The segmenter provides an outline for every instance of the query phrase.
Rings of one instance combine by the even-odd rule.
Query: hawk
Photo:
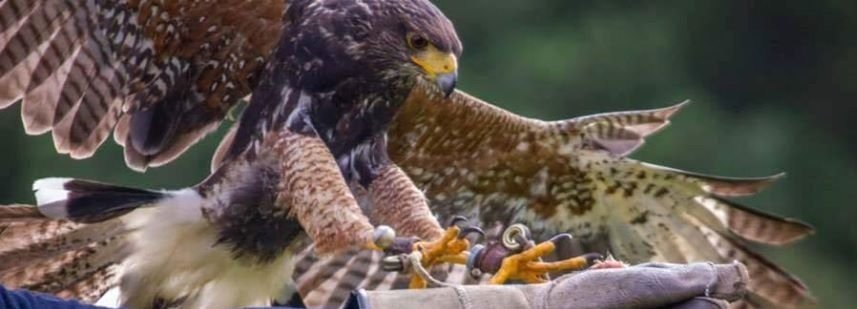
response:
[[[52,133],[56,149],[75,158],[87,158],[111,135],[124,148],[126,164],[138,171],[168,163],[216,127],[241,99],[255,90],[254,102],[270,102],[274,98],[292,105],[251,104],[216,154],[216,172],[195,190],[197,195],[230,189],[217,182],[254,174],[263,176],[239,181],[251,184],[234,197],[239,202],[233,212],[207,212],[205,216],[230,218],[232,232],[221,236],[241,258],[271,258],[271,254],[249,255],[245,252],[285,244],[253,242],[246,227],[256,225],[272,210],[268,205],[300,196],[260,196],[251,191],[279,192],[280,182],[273,176],[287,173],[240,162],[268,162],[295,170],[298,157],[329,156],[321,167],[298,175],[340,174],[352,180],[339,196],[356,195],[374,216],[410,214],[398,221],[400,234],[437,236],[442,232],[427,212],[385,214],[383,205],[397,196],[372,194],[362,186],[374,176],[384,180],[384,188],[405,188],[403,205],[421,204],[422,196],[395,166],[380,174],[361,168],[359,156],[332,156],[348,149],[347,144],[367,137],[359,133],[385,128],[383,121],[361,122],[368,113],[382,118],[393,117],[389,136],[372,136],[353,153],[374,153],[371,146],[382,147],[388,140],[390,157],[426,191],[433,211],[444,216],[460,211],[475,214],[485,222],[526,220],[533,223],[540,235],[551,229],[571,231],[583,239],[600,240],[613,255],[632,262],[656,259],[671,261],[740,259],[755,269],[753,290],[764,299],[807,298],[805,287],[786,273],[743,246],[745,240],[784,245],[810,232],[806,225],[762,214],[721,198],[754,192],[769,181],[712,178],[646,165],[624,158],[649,134],[662,127],[674,110],[593,116],[554,123],[522,118],[491,106],[456,90],[446,100],[437,88],[453,89],[450,74],[432,74],[423,69],[453,62],[441,52],[404,60],[406,70],[382,70],[382,77],[395,79],[399,73],[424,74],[395,116],[381,103],[363,100],[356,112],[341,104],[323,105],[328,116],[310,120],[328,125],[324,131],[314,127],[318,138],[307,138],[300,117],[283,117],[278,108],[305,111],[308,98],[342,99],[346,93],[325,92],[338,77],[367,73],[342,61],[366,62],[391,51],[387,49],[373,49],[354,59],[352,53],[367,47],[354,42],[379,32],[370,21],[379,16],[377,0],[150,1],[146,0],[78,1],[5,0],[0,5],[0,108],[22,100],[22,116],[28,134]],[[138,241],[136,213],[153,212],[162,207],[140,209],[129,216],[129,223],[112,220],[86,225],[65,220],[47,220],[27,207],[3,207],[0,270],[4,283],[14,279],[46,291],[92,300],[112,284],[118,269],[111,261],[128,255],[127,237]],[[107,190],[122,198],[162,198],[164,193],[141,190],[113,191],[99,183],[77,182],[70,190]],[[336,228],[357,225],[370,229],[349,198],[350,205],[334,216]],[[456,49],[434,37],[405,35],[408,48]],[[300,67],[281,50],[278,39],[304,44]],[[277,87],[277,83],[298,77],[304,87],[313,80],[320,83],[301,92]],[[46,267],[22,269],[8,258],[15,255]],[[403,18],[415,27],[432,26],[418,13]],[[345,83],[353,93],[379,91],[362,83]],[[326,26],[315,35],[290,35],[306,26]],[[259,216],[235,216],[250,205],[262,205]],[[277,235],[295,233],[296,224],[277,225]],[[314,17],[328,22],[294,23],[297,17]],[[343,29],[364,29],[357,35],[335,37]],[[320,248],[335,247],[321,235],[314,235]],[[292,189],[311,180],[303,178],[283,185]],[[71,277],[61,267],[82,264]],[[158,232],[168,221],[142,226]],[[49,189],[61,183],[63,193],[70,183],[42,182]],[[65,246],[46,251],[35,249],[52,244]],[[58,257],[69,264],[53,263],[45,257]],[[193,199],[194,190],[186,190],[180,197]],[[635,171],[644,171],[646,179],[634,179]],[[688,198],[717,201],[705,203],[689,202]],[[348,45],[337,54],[327,48]],[[308,57],[321,50],[330,57]],[[384,47],[401,47],[402,39]],[[112,209],[111,217],[129,209]],[[686,238],[701,245],[688,248]],[[332,136],[343,144],[329,145]],[[179,291],[188,295],[203,291]],[[377,61],[383,68],[392,63]]]
[[[8,1],[0,2],[0,21],[4,26],[0,42],[0,107],[22,100],[24,125],[29,133],[52,132],[57,151],[79,158],[90,156],[111,132],[124,149],[127,165],[139,170],[169,162],[216,126],[231,107],[252,91],[253,95],[228,146],[219,155],[221,162],[208,178],[193,187],[174,191],[143,190],[74,179],[47,178],[34,183],[38,207],[0,207],[0,279],[4,284],[92,300],[118,280],[123,306],[138,308],[229,308],[267,305],[286,288],[294,266],[294,255],[311,240],[317,252],[330,253],[349,248],[394,249],[419,250],[426,266],[445,261],[464,263],[470,243],[462,237],[467,231],[456,226],[444,231],[430,212],[423,194],[388,157],[386,132],[393,117],[416,87],[439,102],[454,92],[462,47],[451,22],[428,0],[156,1]],[[361,192],[373,207],[362,210],[352,192]],[[388,229],[376,229],[374,224],[386,224],[406,237],[395,238]],[[571,261],[581,265],[590,262],[582,258]],[[412,286],[421,287],[425,282],[415,279]],[[517,272],[503,272],[513,278]]]

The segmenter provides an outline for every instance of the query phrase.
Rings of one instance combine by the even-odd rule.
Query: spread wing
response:
[[[730,201],[725,198],[755,194],[780,177],[737,179],[696,174],[635,161],[624,157],[643,144],[645,137],[664,127],[683,104],[656,110],[604,114],[554,122],[542,122],[510,114],[464,94],[458,94],[446,101],[415,95],[414,100],[399,116],[391,132],[391,157],[425,190],[435,212],[444,217],[465,214],[480,218],[483,223],[523,221],[547,237],[559,232],[569,232],[584,241],[606,239],[606,248],[620,259],[636,263],[654,260],[675,262],[700,261],[728,262],[739,260],[747,265],[753,278],[751,302],[791,307],[812,299],[801,282],[747,247],[748,243],[786,245],[811,233],[812,229],[803,223],[757,211]]]
[[[484,227],[520,222],[529,225],[542,240],[561,232],[569,232],[582,242],[584,251],[608,251],[618,258],[629,262],[664,261],[676,262],[699,261],[728,262],[738,260],[748,265],[752,278],[750,303],[790,307],[813,300],[804,285],[785,271],[747,247],[748,243],[786,245],[811,233],[811,228],[799,222],[771,215],[731,202],[726,198],[757,193],[779,177],[739,179],[701,175],[638,162],[625,157],[644,143],[646,137],[668,125],[670,117],[682,108],[683,104],[662,109],[603,114],[552,122],[523,118],[458,91],[447,100],[431,96],[418,88],[396,118],[390,132],[390,155],[426,194],[433,212],[443,221],[457,214],[478,219]],[[339,300],[354,286],[378,286],[382,271],[354,262],[368,257],[363,254],[334,264],[323,261],[302,262],[306,274],[297,280],[312,302],[329,302]],[[326,265],[350,265],[347,271],[325,271]],[[451,272],[447,280],[461,281],[463,271]],[[323,278],[310,278],[319,274],[331,274]]]
[[[128,166],[139,170],[168,163],[216,127],[232,107],[249,93],[264,62],[279,37],[285,5],[284,0],[166,1],[111,0],[97,1],[0,0],[0,109],[22,100],[22,118],[28,134],[41,134],[52,131],[56,151],[78,158],[90,157],[112,132],[117,142],[125,147],[125,158]]]

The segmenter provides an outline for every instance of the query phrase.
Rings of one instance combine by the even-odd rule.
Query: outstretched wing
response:
[[[581,217],[598,202],[590,191],[592,162],[584,162],[588,154],[598,154],[597,162],[619,160],[643,144],[646,137],[669,124],[669,120],[684,104],[654,110],[601,114],[551,122],[522,117],[496,107],[464,93],[456,93],[446,100],[433,97],[426,91],[414,91],[407,104],[398,115],[390,131],[390,156],[405,170],[433,201],[435,212],[442,214],[455,214],[474,217],[478,214],[484,223],[520,220],[522,215],[549,217]]]
[[[125,160],[130,167],[139,170],[168,163],[216,127],[226,114],[240,99],[249,94],[262,65],[280,36],[285,0],[165,1],[114,0],[98,1],[0,0],[0,109],[22,100],[22,118],[28,134],[41,134],[52,131],[56,151],[78,158],[90,157],[114,130],[115,141],[125,146]]]
[[[645,137],[668,125],[670,117],[684,104],[657,110],[604,114],[554,122],[544,122],[523,118],[492,107],[470,96],[459,94],[445,102],[427,98],[409,105],[397,120],[391,132],[391,157],[425,190],[435,212],[444,217],[465,214],[480,218],[483,224],[525,222],[547,238],[556,233],[569,232],[595,247],[605,247],[619,258],[636,263],[652,260],[679,262],[702,260],[720,262],[741,261],[747,265],[753,276],[751,301],[761,304],[770,303],[782,306],[793,306],[812,299],[802,283],[746,246],[749,242],[772,245],[786,245],[811,233],[813,229],[802,223],[768,214],[728,201],[728,197],[751,195],[760,191],[781,176],[743,179],[709,176],[680,171],[635,161],[624,157],[643,144]]]
[[[425,192],[433,212],[443,221],[457,214],[477,219],[486,227],[521,222],[530,226],[541,241],[563,231],[571,233],[581,242],[585,251],[608,251],[620,259],[631,262],[662,261],[678,262],[697,261],[730,262],[737,259],[747,265],[752,277],[750,302],[788,307],[813,300],[801,282],[746,246],[749,242],[773,245],[786,245],[812,232],[811,228],[799,222],[767,214],[730,202],[724,198],[757,193],[779,177],[740,179],[700,175],[634,161],[625,157],[643,144],[646,137],[667,126],[671,118],[684,104],[653,110],[602,114],[552,122],[525,118],[500,109],[461,92],[456,93],[446,100],[432,96],[418,88],[398,115],[390,131],[390,156]],[[307,274],[298,278],[302,291],[311,291],[309,302],[328,302],[340,300],[344,292],[355,286],[376,286],[387,277],[380,270],[355,262],[368,257],[364,253],[338,263],[302,262]],[[445,278],[460,283],[463,271],[454,271]],[[347,271],[325,271],[330,265],[350,265]],[[315,278],[319,274],[331,274],[323,278]]]
[[[426,89],[427,85],[418,85],[396,117],[390,131],[390,154],[396,162],[417,171],[412,176],[422,175],[418,169],[423,166],[430,169],[423,178],[439,167],[455,167],[460,175],[470,171],[475,175],[490,174],[489,170],[512,163],[517,176],[534,174],[551,162],[564,161],[579,155],[583,151],[594,151],[616,158],[626,156],[644,144],[645,138],[668,125],[670,117],[680,110],[687,102],[667,108],[643,111],[600,114],[559,121],[549,122],[523,117],[499,108],[460,91],[456,92],[447,99],[440,98]],[[483,179],[482,184],[509,186]],[[486,189],[503,191],[501,187]]]

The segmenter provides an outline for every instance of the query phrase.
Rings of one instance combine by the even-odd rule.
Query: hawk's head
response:
[[[319,91],[331,90],[345,82],[357,81],[370,82],[403,91],[405,96],[415,81],[422,79],[435,83],[446,96],[455,88],[457,77],[457,61],[462,51],[462,47],[451,22],[432,4],[426,0],[315,0],[303,5],[296,2],[290,10],[287,21],[295,32],[285,36],[291,38],[295,60],[292,65],[299,66],[295,76],[301,88]],[[384,90],[365,85],[362,90]]]
[[[389,74],[407,77],[415,77],[428,80],[436,83],[444,94],[449,95],[456,86],[458,59],[462,51],[462,46],[451,22],[432,4],[425,0],[387,1],[381,0],[381,4],[378,33],[367,46],[378,63],[391,60],[395,61],[385,68]]]

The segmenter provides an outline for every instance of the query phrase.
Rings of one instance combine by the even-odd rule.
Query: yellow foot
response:
[[[443,263],[466,264],[469,256],[470,243],[465,237],[473,232],[484,236],[484,232],[480,229],[476,227],[467,227],[463,229],[457,226],[456,223],[467,220],[460,217],[456,217],[448,228],[440,238],[433,241],[419,241],[413,244],[413,250],[420,252],[421,256],[420,263],[424,269],[430,269],[432,266]],[[415,273],[411,279],[409,288],[414,289],[425,288],[427,284],[424,277]]]
[[[467,220],[457,216],[452,222],[450,227],[437,239],[430,241],[424,241],[410,237],[396,237],[392,229],[382,226],[376,229],[373,241],[363,247],[369,249],[383,251],[388,255],[384,260],[382,266],[384,270],[399,272],[412,271],[412,279],[410,283],[410,288],[423,288],[427,286],[426,278],[432,266],[443,263],[465,264],[469,256],[470,243],[465,237],[473,233],[484,236],[484,232],[476,227],[466,227],[462,229],[455,224]]]
[[[541,258],[551,253],[556,249],[556,245],[565,238],[571,237],[567,234],[563,234],[554,237],[550,240],[527,249],[517,254],[506,256],[490,281],[491,284],[502,284],[510,280],[516,280],[528,283],[542,283],[548,281],[550,272],[563,272],[583,269],[592,265],[597,261],[603,258],[600,254],[588,254],[555,262],[542,262]]]

